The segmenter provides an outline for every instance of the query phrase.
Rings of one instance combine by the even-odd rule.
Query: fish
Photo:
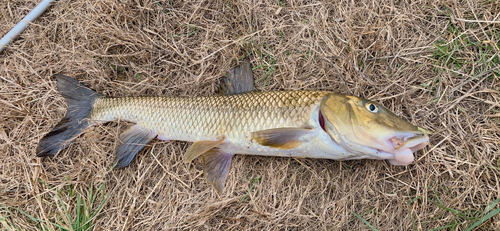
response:
[[[115,168],[123,168],[129,166],[137,154],[153,139],[186,141],[194,143],[186,150],[183,158],[186,164],[200,157],[203,167],[204,177],[215,189],[217,193],[221,193],[230,169],[232,158],[235,154],[285,157],[331,159],[336,160],[370,159],[387,160],[394,165],[410,165],[414,160],[414,153],[424,148],[430,142],[427,133],[396,115],[392,112],[376,102],[359,97],[328,91],[302,90],[290,91],[247,91],[243,88],[234,94],[188,97],[173,96],[169,97],[152,96],[132,97],[108,97],[98,93],[69,76],[56,73],[57,89],[67,102],[67,112],[58,124],[39,141],[36,151],[38,157],[53,156],[66,147],[78,136],[91,126],[117,120],[125,120],[135,124],[119,135],[120,142],[115,151]]]

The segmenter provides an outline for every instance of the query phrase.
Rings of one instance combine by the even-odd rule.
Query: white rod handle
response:
[[[40,3],[25,17],[11,30],[0,40],[0,52],[12,41],[25,29],[28,24],[32,22],[42,14],[55,0],[44,0]]]

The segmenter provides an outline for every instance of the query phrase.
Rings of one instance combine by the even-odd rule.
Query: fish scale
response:
[[[95,101],[90,114],[89,119],[101,122],[112,121],[118,119],[137,123],[153,131],[167,139],[192,141],[209,140],[215,140],[225,138],[239,142],[247,138],[250,132],[281,127],[300,127],[309,119],[311,112],[310,106],[319,102],[330,92],[320,91],[296,91],[292,92],[282,91],[275,92],[251,92],[235,95],[191,97],[147,97],[99,98]]]

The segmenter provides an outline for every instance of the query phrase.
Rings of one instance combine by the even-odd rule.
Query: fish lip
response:
[[[411,164],[414,160],[414,153],[423,148],[429,143],[429,138],[427,134],[423,133],[414,133],[413,135],[407,136],[394,136],[387,140],[387,143],[391,146],[392,152],[390,152],[393,157],[388,159],[391,164],[396,165],[401,165],[405,166]]]
[[[387,140],[387,141],[390,145],[391,149],[396,150],[401,150],[406,148],[410,148],[412,152],[415,152],[421,149],[427,145],[429,141],[429,138],[427,134],[419,132],[420,133],[405,133],[399,134],[388,139]],[[403,143],[398,143],[398,142],[402,142]]]
[[[377,148],[372,146],[373,147],[367,146],[371,148],[375,149],[379,152],[388,153],[392,154],[396,151],[405,149],[406,148],[410,148],[414,152],[418,151],[424,147],[428,144],[429,138],[427,134],[420,132],[399,132],[401,133],[392,134],[388,136],[381,138],[379,143],[382,147]]]

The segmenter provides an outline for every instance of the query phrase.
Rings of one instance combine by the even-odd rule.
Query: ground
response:
[[[23,32],[0,56],[0,230],[84,230],[88,228],[96,230],[365,230],[465,230],[469,228],[484,230],[500,230],[499,206],[500,190],[500,57],[500,2],[493,0],[400,1],[386,0],[285,1],[243,0],[232,1],[60,0]],[[125,170],[112,170],[114,148],[118,143],[117,136],[131,124],[115,122],[90,129],[53,158],[36,158],[35,151],[38,141],[65,115],[66,103],[57,92],[53,74],[59,73],[72,76],[98,92],[111,96],[183,96],[214,95],[229,69],[248,56],[254,68],[257,90],[330,90],[371,99],[381,103],[401,117],[431,132],[429,146],[416,153],[416,161],[407,167],[393,166],[386,161],[368,160],[344,161],[263,157],[236,155],[224,190],[220,196],[204,181],[200,160],[185,165],[181,159],[189,143],[154,140]],[[0,36],[4,35],[37,4],[40,0],[2,0],[0,4]]]

